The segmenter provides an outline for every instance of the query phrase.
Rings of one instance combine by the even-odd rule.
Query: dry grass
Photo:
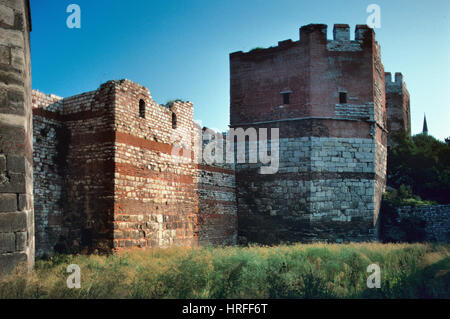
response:
[[[336,245],[319,243],[315,244],[268,247],[253,246],[249,247],[198,248],[192,249],[180,248],[141,250],[133,250],[110,256],[86,255],[69,256],[61,255],[37,262],[34,272],[27,274],[20,269],[0,282],[0,298],[450,298],[450,246],[430,244],[382,244],[372,243]],[[368,275],[365,268],[374,262],[381,267],[381,289],[368,289],[366,283]],[[81,289],[68,289],[66,283],[68,275],[66,269],[69,264],[78,264],[81,270]]]

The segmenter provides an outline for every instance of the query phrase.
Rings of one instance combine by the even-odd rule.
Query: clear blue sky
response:
[[[426,115],[430,134],[442,140],[450,134],[450,0],[413,1],[409,0],[383,1],[378,0],[302,1],[225,0],[219,1],[173,0],[31,0],[33,30],[31,36],[33,88],[65,97],[92,90],[108,80],[127,78],[148,87],[158,104],[177,98],[194,102],[196,119],[206,126],[225,130],[229,122],[229,52],[276,45],[279,40],[299,38],[299,27],[311,23],[328,23],[328,37],[332,38],[333,23],[348,23],[353,37],[355,24],[365,24],[368,14],[365,8],[373,2],[381,7],[381,29],[375,29],[377,41],[381,44],[382,57],[386,71],[403,73],[411,96],[412,133],[421,132],[424,112]],[[66,8],[73,2],[81,7],[81,29],[68,29]]]

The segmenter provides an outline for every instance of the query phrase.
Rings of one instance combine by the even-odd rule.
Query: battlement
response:
[[[405,85],[402,73],[398,72],[395,73],[394,78],[393,80],[391,72],[385,72],[385,77],[386,85],[398,86]]]
[[[176,100],[161,106],[152,99],[149,89],[128,79],[107,81],[96,90],[64,98],[35,91],[32,95],[33,109],[35,194],[37,250],[38,256],[55,251],[55,247],[66,246],[61,250],[77,252],[83,249],[97,249],[106,250],[136,247],[166,247],[171,245],[194,246],[198,244],[236,243],[236,202],[234,192],[234,172],[230,164],[210,165],[203,161],[195,162],[196,156],[203,153],[204,142],[197,143],[203,132],[193,121],[193,103]],[[80,210],[80,203],[87,206]]]
[[[327,36],[327,30],[328,26],[324,24],[309,24],[300,28],[300,42],[306,41],[310,39],[311,34],[316,34],[317,38],[323,41],[328,41]],[[347,24],[334,24],[333,31],[333,41],[350,41],[350,26]],[[373,29],[366,25],[356,25],[355,32],[355,41],[359,41],[372,40],[374,33]]]
[[[373,240],[386,173],[386,123],[384,70],[378,44],[375,40],[374,31],[366,25],[355,25],[354,40],[350,38],[350,25],[337,23],[333,28],[333,40],[327,37],[328,26],[324,24],[310,24],[300,28],[300,40],[295,42],[291,40],[280,41],[276,47],[235,53],[230,56],[230,127],[248,126],[262,128],[267,127],[279,129],[279,170],[270,176],[261,176],[256,173],[255,167],[239,163],[235,163],[236,191],[238,201],[239,235],[249,241],[264,243],[273,243],[279,241],[314,241]],[[351,186],[351,197],[343,198],[342,188]]]
[[[354,40],[350,40],[350,26],[347,24],[334,24],[333,31],[333,39],[327,39],[327,32],[328,26],[325,24],[310,24],[301,27],[299,41],[294,41],[290,39],[279,41],[277,46],[274,46],[266,48],[256,48],[247,52],[237,51],[230,54],[230,58],[237,58],[241,57],[245,59],[257,58],[271,55],[271,54],[294,47],[311,45],[311,43],[326,44],[327,50],[332,51],[361,51],[364,45],[370,44],[375,37],[373,29],[366,25],[356,25],[354,35]]]

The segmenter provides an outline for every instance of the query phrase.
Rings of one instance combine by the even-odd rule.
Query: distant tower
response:
[[[422,134],[427,135],[428,135],[428,130],[427,126],[426,115],[424,114],[423,130]]]
[[[400,133],[404,133],[410,136],[411,134],[410,107],[410,98],[408,90],[402,74],[397,71],[394,76],[394,81],[392,81],[392,76],[390,72],[385,72],[386,90],[386,102],[387,124],[387,128],[389,132],[388,139],[388,145],[392,145],[392,136]]]

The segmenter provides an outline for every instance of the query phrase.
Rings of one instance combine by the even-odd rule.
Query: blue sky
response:
[[[149,88],[154,99],[160,104],[178,98],[194,102],[195,118],[208,127],[225,130],[229,122],[229,52],[276,45],[279,40],[289,39],[298,40],[300,26],[312,23],[328,23],[328,37],[332,38],[333,23],[348,23],[353,37],[355,24],[365,24],[369,14],[365,10],[370,3],[378,4],[381,9],[381,28],[375,29],[377,41],[381,44],[382,59],[387,72],[402,72],[411,95],[412,133],[421,132],[424,112],[426,115],[430,134],[442,140],[450,134],[450,0],[416,1],[406,0],[387,1],[339,0],[333,1],[271,0],[182,1],[164,0],[31,0],[33,30],[31,36],[33,88],[65,97],[96,89],[102,83],[112,79],[128,78]],[[81,7],[81,29],[68,29],[66,7],[73,3]]]

